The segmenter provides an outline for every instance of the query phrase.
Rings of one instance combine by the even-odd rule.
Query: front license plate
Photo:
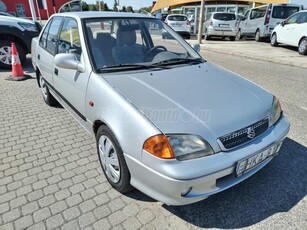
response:
[[[229,25],[227,24],[219,24],[220,27],[229,27]]]
[[[236,174],[237,176],[241,176],[247,172],[251,170],[260,164],[267,159],[277,154],[282,144],[282,142],[281,142],[265,150],[250,157],[238,162],[236,169]]]

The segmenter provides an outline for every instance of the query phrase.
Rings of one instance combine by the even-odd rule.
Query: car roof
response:
[[[185,16],[188,17],[186,15],[182,14],[169,14],[168,17],[171,16]]]
[[[153,16],[149,16],[145,14],[135,13],[116,12],[110,12],[88,11],[84,11],[80,12],[70,12],[58,13],[51,16],[59,16],[79,18],[81,19],[88,18],[107,17],[112,18],[116,17],[131,18],[154,18]]]

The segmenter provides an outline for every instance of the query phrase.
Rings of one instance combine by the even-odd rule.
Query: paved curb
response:
[[[228,54],[233,55],[250,58],[253,59],[263,61],[267,61],[279,64],[283,64],[296,67],[307,68],[307,64],[301,64],[293,62],[289,62],[280,60],[277,60],[273,58],[267,57],[259,57],[252,55],[244,53],[228,51],[226,50],[221,50],[209,47],[205,45],[201,45],[201,51],[203,50],[216,51],[214,52],[224,53]],[[303,55],[302,58],[304,58]],[[306,61],[307,63],[307,60]]]

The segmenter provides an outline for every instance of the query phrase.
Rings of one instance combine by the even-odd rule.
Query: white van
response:
[[[292,4],[268,4],[270,5],[265,5],[248,10],[241,21],[239,28],[238,37],[241,38],[244,36],[255,36],[255,41],[259,42],[264,38],[269,38],[275,26],[287,18],[291,15],[303,9],[302,5]]]

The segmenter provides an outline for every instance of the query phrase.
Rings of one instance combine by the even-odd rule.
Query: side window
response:
[[[293,15],[286,20],[285,23],[286,24],[292,24],[297,23],[297,22],[299,18],[300,14],[295,14]]]
[[[248,10],[245,14],[243,18],[244,20],[248,18],[250,11]]]
[[[47,38],[50,26],[52,22],[52,18],[48,23],[44,29],[43,33],[39,41],[39,45],[44,48],[46,48],[47,42]]]
[[[302,14],[298,22],[299,24],[303,23],[307,23],[307,13],[302,13]]]
[[[48,51],[53,55],[55,55],[56,49],[56,48],[58,33],[62,21],[62,17],[54,17],[51,23],[48,35],[47,36],[46,47],[47,51]]]
[[[250,19],[252,20],[253,18],[254,20],[257,12],[256,10],[251,10]]]
[[[80,39],[77,22],[75,19],[71,18],[65,18],[62,29],[61,28],[60,35],[58,45],[58,53],[73,53],[77,54],[78,59],[79,58],[81,54],[81,46]]]

